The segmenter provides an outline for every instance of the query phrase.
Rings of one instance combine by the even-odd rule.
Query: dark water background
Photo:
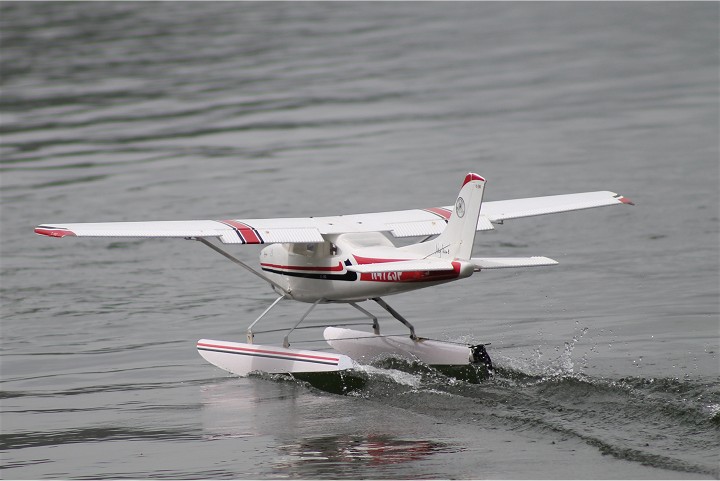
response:
[[[74,3],[0,3],[2,146],[2,353],[2,478],[717,478],[720,447],[718,216],[718,3]],[[201,245],[184,241],[49,239],[31,233],[39,223],[322,215],[448,205],[468,170],[488,178],[487,200],[608,189],[627,195],[638,205],[517,220],[478,235],[474,255],[499,256],[547,255],[562,262],[557,268],[486,272],[465,281],[387,299],[426,337],[491,342],[490,353],[500,368],[494,378],[475,384],[412,365],[375,366],[364,389],[349,396],[329,394],[295,381],[264,376],[236,379],[205,363],[194,350],[197,338],[243,340],[245,327],[275,298],[269,289]],[[277,328],[293,323],[305,307],[286,303],[266,323]],[[322,307],[314,320],[351,316],[343,307]],[[235,248],[235,254],[254,262],[260,248]],[[386,319],[385,331],[403,332]],[[257,340],[279,343],[282,334]]]

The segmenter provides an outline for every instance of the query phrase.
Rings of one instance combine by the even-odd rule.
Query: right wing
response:
[[[618,194],[608,191],[589,192],[540,197],[484,202],[480,214],[485,216],[493,223],[501,222],[505,220],[526,217],[606,206],[627,204],[634,205],[630,200]]]

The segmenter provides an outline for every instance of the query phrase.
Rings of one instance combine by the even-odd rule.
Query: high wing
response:
[[[453,206],[433,208],[324,217],[262,219],[206,220],[138,222],[76,223],[56,223],[40,225],[34,229],[37,234],[55,237],[77,236],[82,237],[169,238],[218,238],[224,244],[316,243],[324,241],[323,235],[329,235],[353,232],[388,232],[395,237],[407,237],[437,235],[442,233],[453,210]],[[628,199],[609,191],[583,193],[487,202],[483,202],[476,230],[493,230],[493,223],[500,223],[504,220],[613,205],[632,204]]]
[[[311,243],[324,242],[323,238],[311,219],[289,219],[221,220],[163,221],[147,222],[127,222],[48,224],[38,226],[35,230],[37,234],[55,237],[75,236],[82,237],[166,238],[218,238],[225,244]]]

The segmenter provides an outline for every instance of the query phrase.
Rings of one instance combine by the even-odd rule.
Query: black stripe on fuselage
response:
[[[297,277],[321,280],[355,281],[359,278],[356,272],[347,271],[343,274],[315,273],[305,273],[288,271],[265,268],[263,266],[262,270],[268,272],[291,277]]]

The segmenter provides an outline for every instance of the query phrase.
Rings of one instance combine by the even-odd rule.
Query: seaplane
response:
[[[278,297],[247,327],[244,342],[202,339],[197,342],[198,353],[208,362],[235,375],[244,376],[254,372],[294,374],[352,370],[381,356],[397,356],[432,366],[464,366],[481,364],[492,370],[492,362],[484,344],[471,345],[421,337],[410,322],[386,302],[385,297],[464,279],[484,270],[552,266],[558,262],[547,257],[472,257],[476,232],[491,230],[508,220],[605,206],[634,204],[624,196],[608,191],[601,191],[483,202],[486,179],[475,173],[467,173],[453,205],[418,209],[322,217],[95,223],[47,223],[35,227],[35,234],[49,237],[176,238],[198,241],[266,282]],[[361,313],[372,330],[362,331],[335,325],[324,325],[323,336],[333,351],[291,348],[290,336],[319,304],[342,303]],[[295,325],[287,330],[281,346],[254,344],[255,327],[282,299],[310,304]],[[381,335],[378,317],[369,311],[365,302],[374,302],[408,329],[409,334]],[[239,259],[220,245],[266,245],[259,253],[259,269]],[[402,238],[419,238],[417,243],[399,245]]]

